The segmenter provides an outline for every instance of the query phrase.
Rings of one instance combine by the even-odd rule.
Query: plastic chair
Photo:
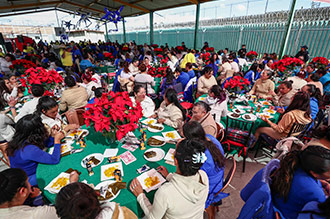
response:
[[[251,133],[254,126],[254,121],[245,121],[237,119],[231,118],[227,115],[226,124],[226,129],[225,133],[224,142],[221,144],[229,146],[227,148],[228,152],[227,153],[231,151],[231,147],[235,149],[239,149],[238,157],[239,156],[243,153],[243,172],[245,172],[245,165],[246,159],[250,145],[249,145]]]
[[[2,155],[0,158],[1,161],[5,163],[8,167],[10,167],[10,163],[9,158],[6,151],[8,146],[8,143],[7,142],[5,143],[0,144],[0,151]]]
[[[230,184],[236,171],[236,161],[232,155],[229,159],[232,159],[233,163],[231,168],[228,173],[224,181],[223,182],[223,186],[221,190],[217,193],[216,194],[214,197],[218,196],[218,195],[226,189]],[[210,205],[205,211],[207,214],[209,219],[215,219],[215,213],[216,209],[215,205]]]
[[[65,117],[67,118],[68,124],[76,124],[80,126],[84,125],[85,124],[85,120],[83,116],[85,109],[81,108],[77,109],[70,110],[64,113]]]

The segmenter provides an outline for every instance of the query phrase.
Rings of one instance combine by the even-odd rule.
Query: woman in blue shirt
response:
[[[54,126],[51,131],[50,136],[41,119],[37,114],[30,114],[25,116],[19,120],[15,127],[16,131],[13,137],[12,141],[9,142],[7,150],[10,162],[11,168],[19,168],[25,171],[29,177],[29,181],[32,186],[37,186],[36,171],[37,167],[39,163],[50,164],[55,164],[59,163],[61,154],[61,140],[64,136],[64,133],[60,131]],[[54,150],[52,154],[45,152],[44,148],[54,146]]]
[[[246,72],[244,78],[249,80],[251,85],[253,85],[254,84],[256,80],[260,78],[260,75],[262,71],[264,68],[264,64],[253,63],[250,68],[248,72]]]
[[[280,166],[271,176],[272,181],[271,186],[272,198],[274,206],[283,214],[284,218],[297,218],[299,213],[307,203],[312,201],[323,202],[326,200],[326,196],[323,190],[320,180],[330,180],[330,150],[321,146],[308,146],[304,151],[293,151],[288,153],[281,161]]]
[[[201,168],[203,170],[207,173],[209,180],[209,191],[208,198],[206,202],[205,208],[207,208],[214,203],[218,203],[222,199],[229,195],[221,193],[216,197],[214,199],[214,195],[222,189],[223,185],[224,168],[225,164],[224,152],[222,147],[219,141],[211,135],[205,133],[203,128],[198,121],[190,121],[183,126],[183,136],[187,139],[196,139],[201,140],[204,144],[206,148],[205,154],[207,159]]]
[[[314,121],[319,111],[319,107],[322,103],[321,104],[322,98],[322,96],[320,90],[315,85],[311,84],[307,84],[301,88],[301,90],[307,93],[309,93],[310,97],[311,119],[312,118]],[[313,127],[314,122],[313,122],[309,128]]]

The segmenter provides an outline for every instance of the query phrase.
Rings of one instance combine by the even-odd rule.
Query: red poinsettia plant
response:
[[[207,52],[214,52],[214,47],[208,47],[204,50]]]
[[[155,58],[157,59],[157,63],[155,63],[153,67],[148,68],[148,74],[152,76],[153,77],[160,78],[165,76],[167,68],[169,68],[167,64],[168,60],[168,58],[166,55],[165,59],[163,56],[159,55]]]
[[[286,78],[292,75],[293,71],[298,72],[300,72],[299,71],[301,67],[304,63],[303,61],[297,58],[286,57],[274,63],[271,67],[274,70],[283,74],[285,78]]]
[[[180,46],[178,46],[177,45],[176,50],[180,51],[184,51],[184,47]]]
[[[316,66],[315,67],[319,69],[319,68],[323,68],[324,69],[329,65],[329,61],[326,58],[322,57],[316,57],[312,59],[312,63]]]
[[[224,88],[228,90],[228,92],[233,93],[241,93],[249,90],[249,86],[250,84],[249,80],[246,79],[242,77],[238,76],[235,76],[225,82]]]
[[[122,46],[122,51],[126,52],[127,51],[129,50],[128,46],[124,46],[123,48]]]
[[[56,86],[60,85],[64,82],[63,78],[57,71],[53,70],[47,70],[41,67],[36,67],[38,68],[31,68],[25,71],[25,74],[21,75],[22,79],[21,77],[19,80],[23,87],[28,88],[30,94],[31,92],[31,88],[32,84],[41,84],[47,92],[49,94],[53,95],[53,92]]]
[[[207,52],[205,53],[200,54],[201,57],[204,63],[207,65],[210,63],[211,53]]]
[[[104,93],[100,99],[95,98],[95,102],[86,106],[86,110],[83,116],[84,116],[87,127],[93,126],[97,132],[101,132],[107,137],[114,140],[121,140],[128,132],[133,131],[138,127],[138,123],[140,118],[142,118],[142,108],[140,103],[133,104],[133,103],[127,92],[116,92],[111,91],[107,93]]]
[[[12,61],[12,65],[9,66],[9,67],[11,70],[12,71],[19,74],[24,74],[27,69],[31,68],[35,68],[36,66],[36,64],[28,60],[22,59],[18,60],[16,60]]]
[[[113,57],[112,53],[108,52],[104,52],[103,54],[106,60],[111,61],[114,59],[114,55]]]
[[[158,48],[158,44],[152,44],[151,47],[156,48]]]
[[[258,55],[259,54],[255,51],[251,51],[253,50],[249,51],[246,55],[246,57],[250,60],[254,60]]]

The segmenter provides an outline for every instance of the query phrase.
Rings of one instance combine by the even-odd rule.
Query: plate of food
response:
[[[156,147],[160,147],[166,144],[165,139],[164,137],[160,136],[154,136],[150,137],[147,141],[147,144],[150,146]]]
[[[146,125],[151,125],[157,123],[157,120],[152,118],[149,118],[144,120],[140,123],[142,123]]]
[[[165,157],[164,160],[172,162],[174,162],[174,157],[175,149],[174,148],[170,148]]]
[[[122,162],[115,162],[117,163],[113,163],[101,166],[101,181],[112,179],[114,179],[115,178],[114,173],[115,170],[119,169],[121,171],[121,175],[124,176],[123,168],[122,166]]]
[[[238,109],[243,110],[249,109],[252,107],[250,106],[238,105],[234,106]]]
[[[267,113],[257,113],[257,117],[259,118],[264,117],[268,119],[272,119],[273,117],[273,116]]]
[[[266,101],[261,101],[260,103],[265,106],[269,106],[272,105],[270,102]]]
[[[264,108],[263,112],[271,114],[275,114],[277,112],[275,110],[271,109],[267,109],[269,108],[265,109]]]
[[[226,114],[231,118],[237,119],[241,117],[241,115],[233,112]]]
[[[99,201],[103,202],[107,201],[111,201],[115,199],[119,194],[121,189],[121,187],[118,187],[118,183],[114,180],[106,180],[108,181],[104,181],[95,186],[94,190],[96,191]]]
[[[200,96],[199,101],[204,101],[205,99],[205,97],[201,97]]]
[[[173,141],[180,139],[181,137],[177,131],[171,131],[167,132],[163,132],[162,134],[164,137],[166,142],[167,141],[171,141],[175,140]]]
[[[76,135],[80,138],[85,137],[89,134],[89,131],[85,129],[80,129],[72,131],[71,130],[68,134],[68,137],[74,138],[75,134]]]
[[[137,177],[137,178],[140,183],[142,187],[147,193],[153,190],[155,190],[157,189],[166,181],[162,175],[153,168],[153,169],[150,170],[144,173]]]
[[[253,121],[257,120],[257,116],[256,116],[253,114],[244,114],[242,117],[243,119],[249,121]]]
[[[103,154],[99,153],[95,153],[88,155],[84,158],[83,158],[81,162],[81,166],[84,168],[86,168],[86,164],[89,162],[91,162],[91,167],[93,168],[97,166],[102,163],[104,158]]]
[[[164,126],[161,124],[157,124],[156,123],[148,125],[148,131],[156,133],[154,132],[160,132],[164,130]]]
[[[237,114],[243,114],[246,112],[244,110],[240,109],[233,109],[232,113],[233,112]]]
[[[152,162],[157,162],[163,159],[165,155],[165,154],[164,150],[163,150],[159,148],[151,148],[147,150],[146,150],[144,154],[144,157],[147,161]]]
[[[61,189],[70,183],[69,180],[70,174],[68,173],[62,172],[48,184],[45,188],[45,190],[46,190],[53,194],[57,194]]]

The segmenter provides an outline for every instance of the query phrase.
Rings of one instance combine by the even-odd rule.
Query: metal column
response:
[[[126,33],[125,24],[125,20],[124,17],[122,23],[123,21],[123,31],[124,43],[126,43]]]
[[[106,36],[106,41],[105,39],[106,43],[109,39],[108,30],[107,26],[107,22],[105,22],[105,26]]]
[[[289,13],[289,17],[286,25],[285,28],[284,36],[281,43],[280,52],[279,56],[282,58],[285,52],[289,38],[290,33],[294,17],[295,11],[296,0],[292,0],[291,5],[290,11]]]
[[[196,19],[195,24],[194,39],[194,48],[196,51],[197,45],[197,41],[198,33],[199,25],[200,9],[200,4],[199,2],[196,6]]]
[[[154,41],[154,33],[153,29],[154,31],[153,26],[153,11],[150,11],[149,15],[150,19],[150,37],[149,35],[150,39],[150,45],[152,45]]]

